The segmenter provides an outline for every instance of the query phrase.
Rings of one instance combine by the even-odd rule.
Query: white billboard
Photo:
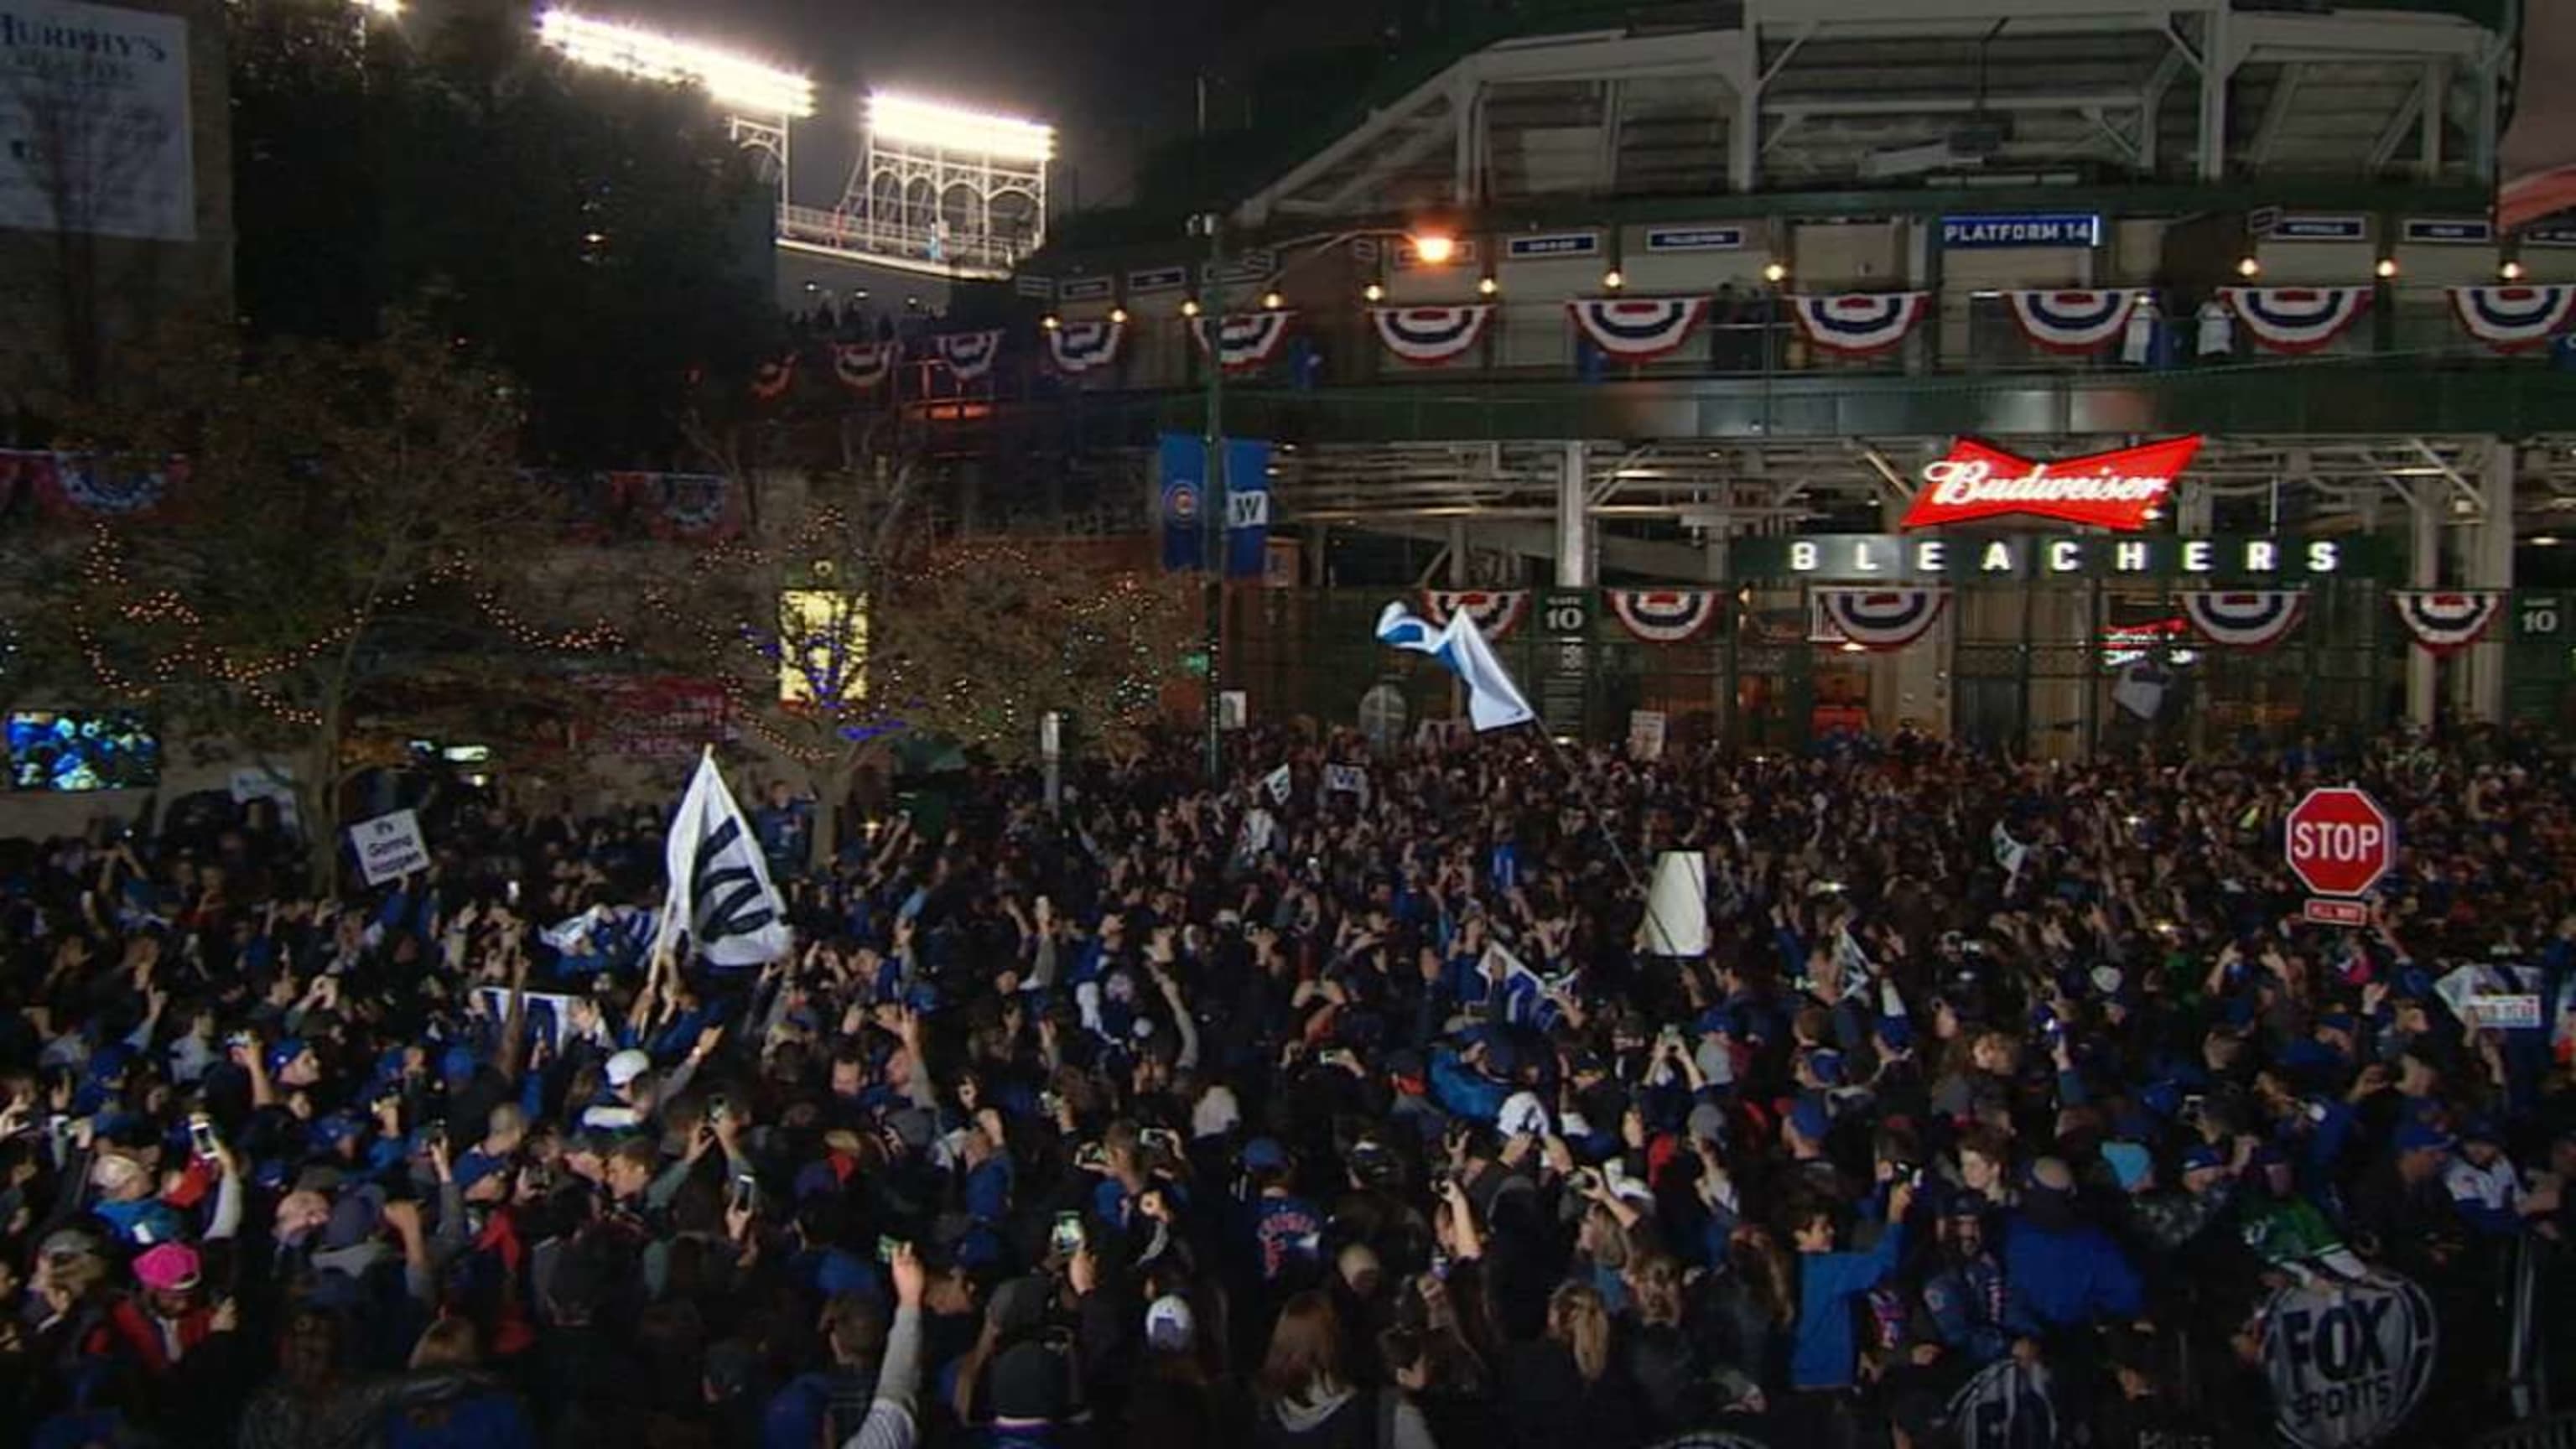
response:
[[[0,0],[0,227],[170,241],[194,240],[194,199],[186,24],[177,17],[61,0]]]

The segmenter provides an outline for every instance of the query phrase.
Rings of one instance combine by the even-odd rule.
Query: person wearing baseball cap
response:
[[[192,1358],[208,1350],[209,1341],[216,1335],[229,1335],[239,1326],[238,1314],[229,1300],[216,1307],[201,1301],[201,1261],[196,1249],[173,1241],[152,1247],[135,1258],[132,1268],[142,1293],[119,1299],[110,1310],[109,1324],[124,1351],[149,1379],[167,1380]]]

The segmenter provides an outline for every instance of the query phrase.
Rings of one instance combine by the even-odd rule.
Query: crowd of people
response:
[[[2272,1442],[2263,1305],[2285,1283],[2402,1274],[2438,1308],[2441,1357],[2421,1409],[2453,1441],[2505,1417],[2509,1277],[2575,1228],[2576,1116],[2549,1030],[2484,1025],[2442,988],[2459,966],[2527,966],[2554,1007],[2576,962],[2576,818],[2564,743],[2501,733],[2081,764],[2009,760],[1906,734],[1765,757],[1706,750],[1643,763],[1504,735],[1375,757],[1355,736],[1236,734],[1232,785],[1211,792],[1186,740],[1072,768],[1057,812],[1025,773],[977,767],[938,784],[942,805],[852,826],[827,869],[807,869],[808,812],[784,789],[754,811],[797,943],[783,960],[726,970],[656,946],[666,808],[469,800],[430,812],[428,872],[324,896],[292,835],[237,823],[0,846],[0,1420],[39,1445],[590,1445],[1482,1449],[1486,1446],[2095,1444],[2131,1448]],[[2308,925],[2280,857],[2281,817],[2308,784],[2364,783],[2400,817],[2405,855],[2358,929]],[[1700,853],[1711,939],[1700,957],[1648,954],[1646,877],[1669,850]],[[2003,1365],[2008,1441],[1960,1413]]]

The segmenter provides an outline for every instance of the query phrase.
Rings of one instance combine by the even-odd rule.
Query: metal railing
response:
[[[782,204],[778,209],[776,237],[782,244],[932,274],[982,280],[1004,280],[1035,245],[1027,239],[986,235],[959,235],[948,229],[901,220],[890,221],[846,211]]]

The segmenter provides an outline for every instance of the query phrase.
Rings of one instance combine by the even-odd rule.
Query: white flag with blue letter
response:
[[[1469,712],[1474,728],[1480,732],[1531,722],[1536,716],[1524,696],[1488,646],[1469,613],[1463,609],[1454,613],[1446,626],[1436,630],[1400,602],[1390,603],[1377,621],[1376,636],[1382,644],[1430,655],[1461,680],[1469,690]]]
[[[702,959],[718,967],[758,966],[787,956],[793,947],[782,901],[769,877],[763,853],[707,750],[671,825],[666,845],[667,892],[657,947],[670,944],[685,930]]]

